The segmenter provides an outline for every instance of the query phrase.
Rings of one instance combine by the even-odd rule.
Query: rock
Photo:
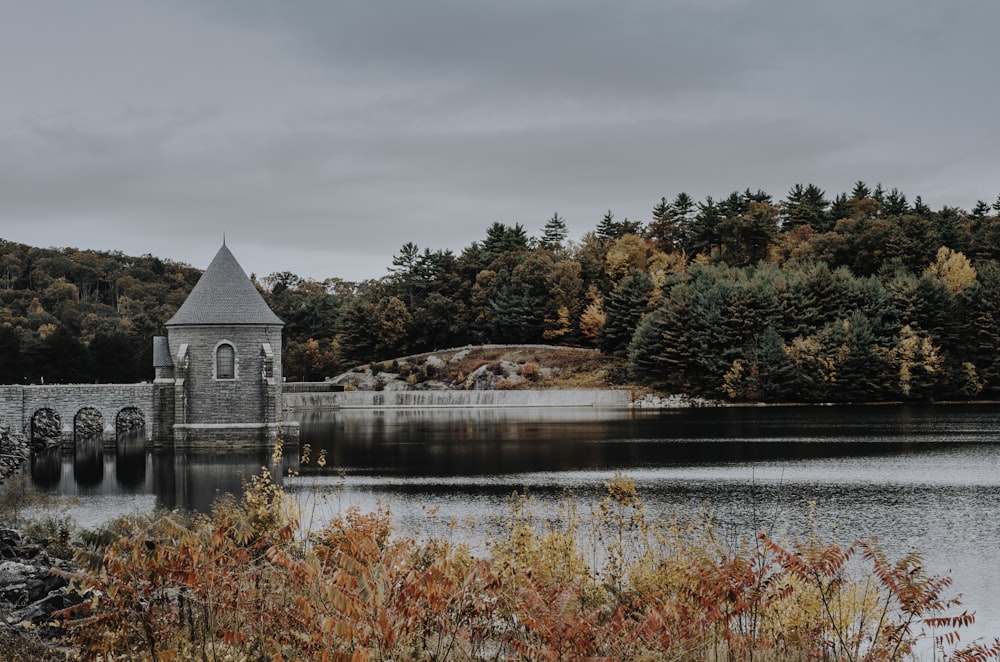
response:
[[[453,355],[449,361],[450,364],[455,364],[466,358],[472,351],[471,347],[460,351]]]
[[[0,425],[0,482],[13,475],[30,456],[30,446],[24,435],[10,430],[9,426]]]
[[[85,601],[83,596],[69,588],[68,582],[63,575],[53,570],[70,571],[74,568],[71,562],[59,559],[53,560],[46,549],[48,542],[25,538],[12,529],[0,529],[0,537],[8,552],[16,554],[16,558],[0,562],[0,627],[6,627],[9,633],[15,634],[28,632],[32,638],[51,650],[60,649],[59,641],[65,632],[53,624],[54,613]],[[0,660],[5,656],[0,651]]]

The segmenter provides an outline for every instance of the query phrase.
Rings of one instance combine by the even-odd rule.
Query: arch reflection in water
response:
[[[144,427],[126,431],[118,434],[115,452],[115,476],[119,485],[129,491],[139,491],[146,481],[147,465],[147,456]]]
[[[103,440],[100,435],[78,438],[75,442],[73,452],[73,476],[78,486],[85,488],[91,488],[99,485],[103,482],[104,472]]]
[[[30,460],[30,474],[32,483],[37,487],[46,490],[57,487],[60,483],[62,470],[62,450],[57,447],[50,447],[32,452]]]

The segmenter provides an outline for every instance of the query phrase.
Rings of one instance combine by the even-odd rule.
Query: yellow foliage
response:
[[[898,344],[891,354],[892,360],[897,367],[899,389],[905,396],[910,396],[914,386],[914,378],[918,375],[922,376],[926,381],[936,381],[942,373],[944,365],[944,361],[940,348],[932,343],[929,335],[916,331],[909,325],[905,325],[900,331]]]
[[[663,254],[652,242],[633,234],[627,234],[613,241],[605,256],[605,271],[612,280],[616,282],[629,273],[630,269],[635,268],[648,273],[652,261]]]
[[[594,300],[587,306],[581,315],[580,322],[580,328],[582,333],[590,340],[595,341],[606,323],[606,314],[603,307],[603,297]]]
[[[924,274],[941,282],[952,292],[958,292],[968,288],[976,281],[977,273],[968,258],[962,253],[943,246],[938,249],[935,261],[927,267]]]

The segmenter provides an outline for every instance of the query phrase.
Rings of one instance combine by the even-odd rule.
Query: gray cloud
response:
[[[0,237],[31,243],[148,252],[205,266],[225,231],[248,272],[290,270],[310,277],[378,278],[403,242],[460,251],[495,221],[523,223],[534,233],[555,210],[567,218],[575,237],[593,228],[609,207],[619,216],[646,220],[657,199],[685,190],[697,198],[758,186],[780,197],[795,183],[815,182],[835,195],[860,178],[923,196],[931,205],[971,205],[998,192],[992,112],[999,98],[989,71],[999,51],[990,31],[1000,17],[1000,4],[962,0],[949,4],[895,0],[829,3],[736,0],[609,3],[593,1],[479,3],[455,0],[350,2],[225,0],[150,5],[108,0],[82,5],[64,0],[38,0],[32,3],[4,2],[6,21],[0,25],[0,75],[6,101],[0,108]]]

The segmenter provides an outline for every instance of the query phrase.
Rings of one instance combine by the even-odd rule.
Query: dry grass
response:
[[[67,651],[47,646],[39,641],[29,638],[30,635],[16,634],[0,628],[0,658],[8,662],[64,662],[68,660],[77,659],[75,655]]]

